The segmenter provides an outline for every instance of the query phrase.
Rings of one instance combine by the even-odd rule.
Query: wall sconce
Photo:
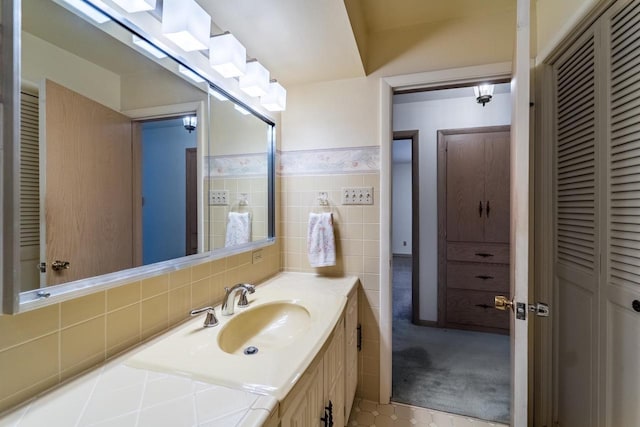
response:
[[[231,33],[227,33],[210,38],[209,49],[209,60],[213,69],[226,78],[238,77],[244,74],[246,69],[246,49]]]
[[[138,12],[154,10],[156,6],[156,0],[114,0],[112,1],[125,10],[129,13],[134,13]]]
[[[272,81],[269,85],[269,91],[259,99],[264,108],[270,111],[284,111],[286,107],[286,91],[277,81]]]
[[[473,88],[474,92],[477,102],[481,104],[484,107],[486,103],[490,102],[492,98],[494,90],[494,84],[482,84]]]
[[[186,130],[190,133],[197,128],[197,116],[185,116],[183,119],[183,125]]]
[[[207,49],[210,35],[211,17],[206,13],[204,9],[193,0],[164,0],[163,4],[162,19],[162,30],[163,34],[177,45],[187,52],[191,51]]]
[[[239,77],[239,88],[250,96],[256,97],[265,95],[269,88],[270,79],[269,76],[269,71],[256,61],[246,63],[246,70],[244,75]]]

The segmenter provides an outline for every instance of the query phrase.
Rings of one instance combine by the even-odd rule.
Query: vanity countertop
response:
[[[176,329],[172,329],[148,342],[63,385],[43,394],[0,418],[0,426],[146,426],[239,426],[246,427],[263,425],[274,413],[277,417],[278,399],[272,395],[265,395],[204,381],[189,375],[170,374],[153,370],[130,366],[127,361],[138,353],[160,342]],[[346,298],[357,283],[357,277],[328,278],[302,273],[281,273],[259,286],[279,287],[296,286],[320,289]],[[339,314],[345,308],[343,304],[337,308]],[[306,365],[300,367],[300,374],[306,370]]]

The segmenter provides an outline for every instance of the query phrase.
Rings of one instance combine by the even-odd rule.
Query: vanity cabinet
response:
[[[300,379],[280,405],[281,417],[281,427],[323,427],[327,426],[342,427],[346,425],[354,398],[357,382],[357,290],[354,290],[349,297],[345,311],[326,344]]]

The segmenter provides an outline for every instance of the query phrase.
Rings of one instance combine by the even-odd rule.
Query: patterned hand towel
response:
[[[251,236],[251,220],[249,211],[241,213],[237,212],[229,212],[226,232],[225,247],[234,246],[250,242]]]
[[[336,264],[336,251],[332,215],[331,213],[310,213],[308,227],[308,236],[307,240],[308,246],[308,256],[311,267],[321,267],[332,266]]]

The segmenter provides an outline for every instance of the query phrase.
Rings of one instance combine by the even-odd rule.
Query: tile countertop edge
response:
[[[103,376],[111,371],[123,366],[123,362],[133,354],[160,340],[176,328],[185,323],[181,322],[162,334],[140,344],[76,377],[59,384],[52,388],[40,393],[15,407],[0,413],[0,426],[20,426],[32,416],[50,410],[52,405],[57,406],[55,401],[59,400],[58,404],[63,404],[67,400],[62,397],[88,383],[100,381]],[[313,285],[328,285],[329,291],[341,294],[346,299],[359,282],[358,276],[326,277],[311,273],[282,272],[277,275],[262,282],[258,286],[282,280],[287,281],[293,280],[308,284],[317,280],[321,282]],[[272,416],[280,403],[275,396],[267,396],[222,386],[218,386],[237,392],[245,393],[248,399],[254,399],[237,425],[241,427],[251,427],[260,426]],[[76,425],[80,425],[84,412],[77,413]],[[83,412],[91,401],[93,396],[88,396],[83,406]],[[157,374],[157,372],[141,369],[146,375]],[[184,379],[190,379],[170,374],[164,374],[168,377]],[[138,407],[138,414],[142,413],[142,408]],[[128,415],[123,413],[115,416]],[[50,419],[55,425],[55,420]],[[198,381],[191,379],[194,383]]]

